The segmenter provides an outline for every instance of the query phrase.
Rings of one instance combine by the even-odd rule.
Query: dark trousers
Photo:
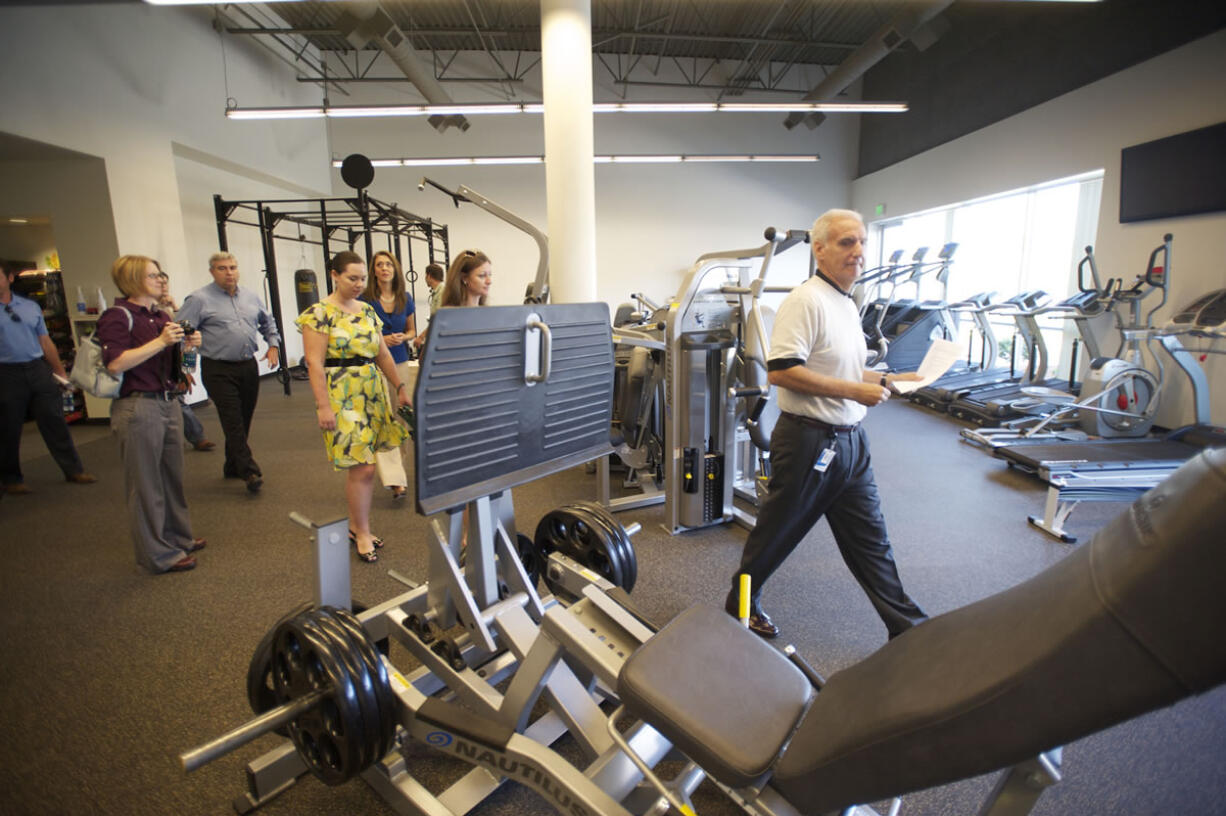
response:
[[[63,415],[63,393],[53,378],[49,363],[43,357],[27,363],[0,364],[0,434],[3,438],[0,453],[0,479],[5,485],[23,482],[19,452],[24,420],[31,406],[35,421],[49,452],[66,476],[82,473],[83,467]]]
[[[253,458],[248,443],[248,436],[259,393],[259,381],[258,364],[254,358],[239,363],[201,357],[202,381],[216,409],[225,439],[225,462],[223,472],[226,477],[246,478],[251,475],[262,475],[260,468]]]
[[[739,572],[751,575],[754,600],[760,599],[763,586],[824,514],[827,519],[842,557],[882,619],[891,637],[926,619],[926,615],[905,593],[894,561],[872,469],[867,436],[862,428],[837,433],[781,416],[771,436],[771,476],[768,493],[759,509],[757,524],[747,537]],[[836,454],[823,473],[813,469],[821,452],[832,445]]]

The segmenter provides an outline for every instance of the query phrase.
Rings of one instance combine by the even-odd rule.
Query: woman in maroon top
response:
[[[193,538],[183,488],[182,416],[178,402],[179,367],[173,349],[181,342],[190,347],[200,344],[199,332],[185,338],[182,327],[157,306],[164,287],[156,262],[145,256],[125,255],[113,262],[111,276],[123,296],[98,318],[97,332],[108,371],[124,375],[119,397],[112,402],[110,425],[119,445],[124,474],[130,530],[138,563],[153,573],[180,572],[195,568],[194,553],[205,546],[205,540]]]

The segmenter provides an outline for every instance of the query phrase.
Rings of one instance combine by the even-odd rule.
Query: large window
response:
[[[905,260],[911,258],[919,247],[928,247],[927,261],[934,261],[941,247],[950,241],[958,244],[948,282],[948,298],[952,303],[982,292],[993,292],[992,302],[1000,302],[1025,290],[1043,290],[1053,305],[1076,292],[1076,266],[1084,255],[1084,246],[1093,244],[1101,194],[1102,170],[1091,173],[872,224],[876,265],[883,263],[896,250],[902,249]],[[1039,318],[1043,337],[1048,347],[1050,376],[1067,376],[1070,345],[1078,333],[1071,321],[1053,318]],[[992,320],[1004,356],[1009,357],[1016,326],[1011,318],[999,315]],[[922,297],[932,300],[943,295],[933,275],[924,279]],[[970,321],[962,320],[960,341],[968,347],[979,340],[970,338]],[[1017,348],[1016,364],[1023,367],[1028,359],[1028,349]]]

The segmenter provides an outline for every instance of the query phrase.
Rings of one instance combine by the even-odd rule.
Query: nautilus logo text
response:
[[[425,740],[427,744],[437,748],[444,748],[448,746],[452,743],[453,739],[452,735],[446,732],[440,731],[435,731],[427,734]]]

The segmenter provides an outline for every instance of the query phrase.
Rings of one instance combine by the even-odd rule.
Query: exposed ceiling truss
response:
[[[701,89],[721,98],[752,91],[801,95],[811,89],[814,71],[798,71],[797,67],[833,67],[860,48],[871,34],[914,3],[903,0],[725,0],[715,3],[698,0],[592,0],[592,48],[599,67],[624,99],[637,87]],[[422,56],[429,59],[439,83],[484,83],[508,99],[519,99],[525,79],[540,61],[540,8],[535,0],[383,0],[380,5]],[[276,23],[245,14],[246,22],[238,17],[240,6],[229,6],[223,29],[230,35],[255,38],[277,49],[297,70],[299,80],[341,89],[352,83],[402,83],[408,80],[381,60],[379,48],[352,46],[337,26],[344,3],[306,2],[270,6],[282,20]],[[473,71],[473,60],[456,60],[464,52],[482,53],[483,70]],[[311,50],[323,59],[311,59]]]

